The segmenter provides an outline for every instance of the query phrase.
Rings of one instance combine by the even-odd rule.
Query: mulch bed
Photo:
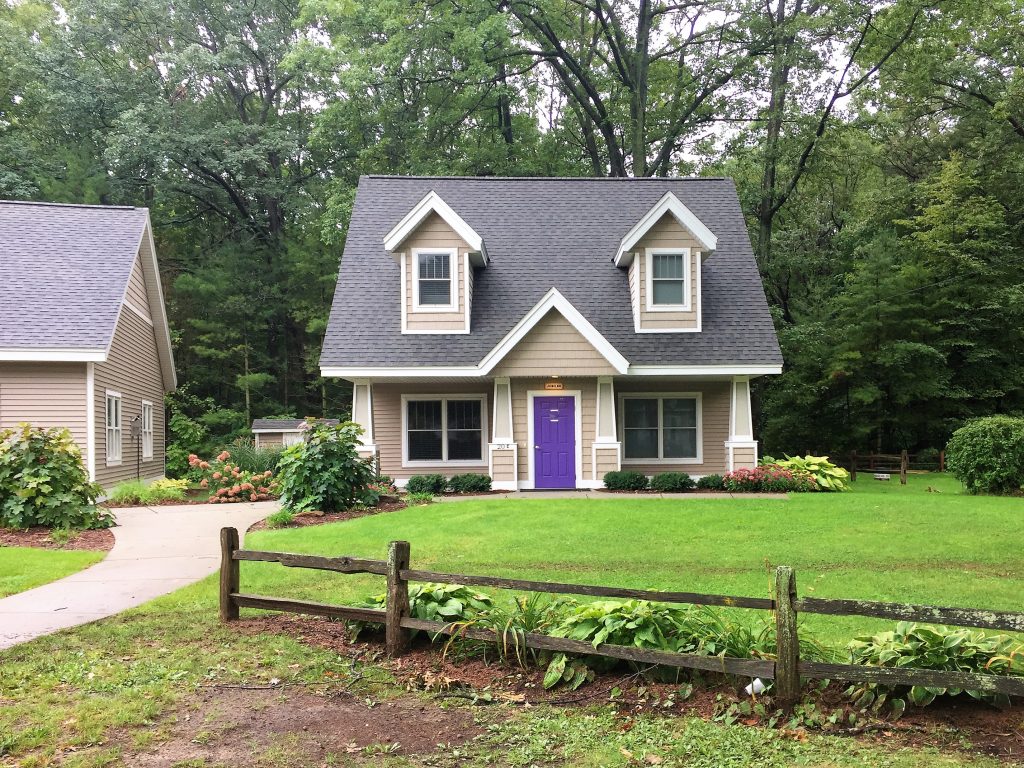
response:
[[[543,690],[543,668],[521,669],[473,657],[461,658],[457,648],[445,653],[421,634],[408,654],[392,661],[384,655],[382,634],[364,634],[357,642],[350,642],[346,624],[313,617],[279,614],[242,620],[232,625],[241,633],[283,633],[314,647],[330,649],[342,656],[382,665],[410,690],[432,691],[439,700],[457,698],[478,704],[501,703],[524,706],[538,704],[583,706],[612,702],[626,723],[635,715],[646,712],[666,716],[683,715],[712,719],[726,704],[750,699],[740,689],[750,681],[714,675],[695,676],[693,694],[683,701],[678,697],[679,684],[650,682],[625,670],[599,675],[595,681],[575,691]],[[932,746],[945,750],[979,753],[1009,761],[1024,760],[1024,710],[1019,705],[1004,712],[965,696],[935,702],[925,709],[910,708],[896,723],[883,720],[859,721],[855,727],[832,727],[825,732],[834,735],[845,735],[880,745],[913,747]],[[819,710],[850,709],[844,685],[833,683],[815,702]],[[784,718],[779,726],[788,737],[803,739],[805,729],[786,730]],[[761,722],[754,717],[739,720],[743,725],[756,726]],[[622,692],[612,700],[613,689]]]
[[[316,511],[297,513],[290,524],[279,527],[275,529],[298,528],[338,522],[400,510],[408,506],[403,500],[389,502],[384,502],[374,507],[366,507],[354,508],[339,512],[324,512]],[[247,531],[256,531],[270,529],[265,520],[260,520],[249,527]]]
[[[39,526],[21,530],[0,528],[0,546],[29,547],[56,550],[62,549],[69,550],[84,550],[109,551],[114,545],[114,535],[110,529],[88,530],[75,532],[69,541],[62,544],[54,541],[51,537],[51,529]]]

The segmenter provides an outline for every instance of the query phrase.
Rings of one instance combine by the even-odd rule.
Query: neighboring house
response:
[[[165,420],[164,395],[177,385],[170,339],[148,212],[145,208],[48,204],[0,201],[0,429],[26,422],[43,427],[68,427],[81,449],[90,477],[107,488],[127,478],[157,478],[164,473]]]
[[[303,419],[255,419],[252,423],[251,430],[254,436],[254,443],[257,448],[266,447],[288,446],[302,441],[307,425],[311,420]],[[317,421],[324,424],[335,425],[339,423],[337,419],[322,419]]]
[[[353,382],[352,418],[366,429],[361,453],[378,457],[381,472],[401,482],[421,473],[486,472],[500,489],[598,488],[608,470],[631,469],[650,474],[677,469],[698,476],[756,465],[757,450],[750,404],[750,379],[781,372],[782,359],[733,182],[722,178],[632,179],[364,177],[360,179],[321,359],[321,374]]]

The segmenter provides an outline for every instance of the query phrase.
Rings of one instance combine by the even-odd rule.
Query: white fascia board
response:
[[[480,373],[486,375],[524,338],[551,309],[557,309],[583,337],[621,374],[625,374],[630,364],[577,309],[557,290],[557,289],[552,288],[480,362]]]
[[[676,375],[691,376],[714,375],[742,375],[753,376],[782,374],[782,365],[727,365],[630,365],[626,375],[637,376],[663,376]]]
[[[147,208],[144,236],[148,238],[150,264],[154,276],[155,296],[149,291],[150,313],[156,330],[158,350],[162,365],[162,372],[166,378],[169,373],[170,387],[165,387],[165,392],[170,392],[177,388],[178,381],[168,320],[158,261],[149,210]]]
[[[633,257],[632,249],[636,244],[662,217],[666,213],[671,213],[683,227],[687,229],[699,242],[704,252],[716,251],[717,243],[717,236],[671,192],[667,192],[622,239],[614,259],[615,266],[628,266]]]
[[[434,366],[392,367],[357,367],[335,366],[320,366],[321,376],[328,378],[342,378],[347,380],[398,377],[420,378],[441,377],[477,377],[482,374],[478,365],[439,367]]]
[[[342,378],[348,380],[360,378],[379,378],[400,377],[407,378],[458,377],[472,378],[487,375],[487,371],[480,366],[463,366],[441,367],[422,366],[412,367],[359,367],[321,366],[321,375],[326,378]],[[776,365],[629,365],[623,374],[629,376],[732,376],[741,375],[750,376],[773,375],[781,374],[783,367]]]
[[[288,429],[255,429],[250,431],[254,434],[267,434],[294,433],[303,432],[303,429],[294,429],[290,428]]]
[[[383,239],[385,250],[393,251],[403,242],[430,213],[437,213],[467,244],[471,251],[480,253],[481,266],[486,266],[488,259],[482,237],[463,219],[435,192],[431,190]]]
[[[0,348],[0,361],[19,362],[105,362],[107,358],[107,350],[97,349],[25,348]]]

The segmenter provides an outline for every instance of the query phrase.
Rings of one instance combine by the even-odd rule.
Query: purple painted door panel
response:
[[[575,399],[571,396],[545,396],[534,398],[534,464],[536,488],[576,488],[575,457],[576,453],[575,438]]]

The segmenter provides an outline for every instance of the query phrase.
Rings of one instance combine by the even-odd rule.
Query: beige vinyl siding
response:
[[[701,392],[702,457],[703,463],[660,463],[641,464],[629,462],[624,454],[622,469],[640,471],[650,475],[667,471],[680,471],[699,475],[724,472],[728,470],[728,460],[725,444],[729,436],[731,383],[726,381],[698,382],[682,380],[663,380],[653,381],[617,380],[615,384],[616,394],[616,421],[621,441],[622,421],[618,395],[625,393],[688,393]]]
[[[466,327],[466,307],[471,291],[466,284],[466,262],[470,250],[468,245],[437,213],[431,213],[399,247],[405,263],[405,276],[404,295],[406,320],[406,330],[411,331],[437,331],[464,332]],[[444,311],[434,312],[414,311],[413,281],[417,278],[417,263],[413,257],[414,249],[457,249],[457,256],[451,266],[452,279],[457,282],[457,311]]]
[[[146,284],[141,262],[141,257],[137,257],[130,276],[126,297],[132,308],[140,312],[148,320],[152,320],[149,304]]]
[[[754,468],[756,465],[756,460],[755,449],[752,447],[738,446],[733,448],[733,457],[734,469],[743,468]]]
[[[595,450],[597,472],[595,479],[601,480],[606,473],[619,470],[621,468],[619,464],[619,451],[615,448],[603,448],[597,447]]]
[[[84,464],[87,456],[87,367],[85,363],[41,362],[2,362],[0,366],[0,429],[16,427],[20,422],[27,422],[39,427],[67,427],[81,450]]]
[[[515,452],[512,450],[496,450],[491,453],[492,471],[492,480],[497,481],[511,481],[516,479],[514,460]]]
[[[388,384],[372,384],[372,397],[374,441],[378,447],[381,473],[397,478],[407,478],[413,475],[439,473],[447,475],[469,472],[487,472],[487,444],[491,439],[491,394],[493,385],[489,381],[481,380],[474,382]],[[402,395],[418,396],[429,395],[485,395],[483,409],[487,418],[488,433],[483,436],[483,449],[481,467],[442,464],[430,465],[418,464],[414,467],[403,467],[402,410]]]
[[[572,325],[560,312],[551,309],[498,365],[493,372],[495,376],[523,377],[552,376],[590,376],[615,374],[615,370],[609,363]]]
[[[136,477],[137,457],[141,458],[141,442],[131,439],[131,424],[136,416],[141,416],[143,399],[153,404],[153,458],[139,461],[141,478],[160,477],[164,471],[165,439],[165,413],[163,405],[164,390],[153,327],[132,311],[122,311],[116,329],[107,362],[95,364],[94,389],[95,402],[96,480],[107,489],[119,482]],[[107,466],[106,433],[106,394],[108,390],[119,392],[122,398],[122,458],[119,466]]]
[[[597,387],[596,378],[559,378],[565,389],[561,392],[556,391],[544,392],[545,378],[511,380],[513,425],[514,436],[519,448],[519,462],[518,479],[522,482],[529,482],[529,464],[533,446],[528,443],[530,418],[528,393],[532,391],[539,394],[556,396],[571,391],[580,391],[579,412],[575,414],[575,419],[581,419],[582,445],[582,474],[576,481],[592,479],[592,471],[591,448],[596,431],[596,407]],[[577,455],[581,451],[577,445]]]
[[[696,328],[699,297],[698,279],[701,244],[670,214],[666,213],[633,248],[636,255],[630,270],[631,289],[635,281],[634,296],[638,297],[640,325],[642,329],[670,329]],[[647,261],[646,252],[647,248],[690,248],[690,311],[682,312],[647,311]]]

